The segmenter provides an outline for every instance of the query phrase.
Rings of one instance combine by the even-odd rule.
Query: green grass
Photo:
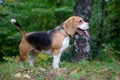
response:
[[[30,80],[28,79],[35,80],[120,80],[120,63],[118,61],[114,60],[100,61],[93,61],[83,60],[79,62],[74,62],[62,61],[60,64],[61,69],[59,70],[53,70],[52,67],[52,58],[50,58],[47,60],[43,60],[37,59],[35,62],[35,66],[36,67],[32,68],[28,65],[27,60],[23,64],[25,68],[20,67],[20,66],[17,61],[18,57],[14,58],[5,57],[4,59],[8,60],[6,61],[8,62],[0,63],[0,80]],[[19,73],[22,75],[19,77],[15,77],[16,73],[17,74]]]

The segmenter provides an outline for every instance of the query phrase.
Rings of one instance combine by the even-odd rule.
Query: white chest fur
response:
[[[62,52],[67,49],[68,45],[69,47],[69,43],[70,39],[68,35],[64,40],[62,44],[62,46],[60,50]]]
[[[66,38],[65,36],[64,42],[63,40],[62,46],[60,50],[60,53],[57,55],[53,55],[53,67],[54,69],[58,69],[59,67],[60,58],[61,54],[65,49],[66,51],[66,49],[69,45],[69,44],[70,39],[68,35]]]

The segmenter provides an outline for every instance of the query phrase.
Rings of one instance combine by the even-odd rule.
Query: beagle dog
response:
[[[31,56],[29,62],[29,63],[33,68],[33,63],[35,59],[38,55],[39,51],[49,54],[52,54],[53,56],[53,64],[52,64],[54,69],[55,69],[59,68],[59,64],[61,55],[69,45],[70,38],[79,30],[83,31],[89,38],[89,32],[88,34],[87,29],[89,29],[88,23],[84,21],[81,17],[75,16],[73,16],[69,18],[59,26],[51,30],[45,31],[47,32],[41,31],[26,33],[20,25],[15,19],[11,19],[11,23],[14,24],[21,34],[22,35],[22,39],[19,45],[20,51],[20,55],[19,62],[21,62],[25,60],[30,52],[31,52]]]

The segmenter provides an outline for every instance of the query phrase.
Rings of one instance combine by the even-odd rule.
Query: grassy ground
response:
[[[4,59],[8,60],[6,61],[8,62],[1,63],[0,66],[0,80],[120,80],[120,63],[118,61],[114,60],[100,61],[91,61],[83,60],[77,63],[68,61],[62,61],[60,64],[61,69],[57,70],[53,70],[51,64],[52,66],[52,58],[48,58],[47,60],[41,60],[37,59],[35,62],[35,66],[36,67],[32,68],[28,65],[27,61],[27,59],[25,63],[23,63],[23,64],[25,68],[19,67],[21,66],[17,63],[17,59],[19,58],[13,58],[5,57]]]

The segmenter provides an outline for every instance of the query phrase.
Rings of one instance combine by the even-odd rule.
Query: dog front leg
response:
[[[53,63],[52,66],[53,64],[53,69],[59,69],[59,65],[60,61],[61,53],[60,53],[56,55],[54,53],[53,58]]]

